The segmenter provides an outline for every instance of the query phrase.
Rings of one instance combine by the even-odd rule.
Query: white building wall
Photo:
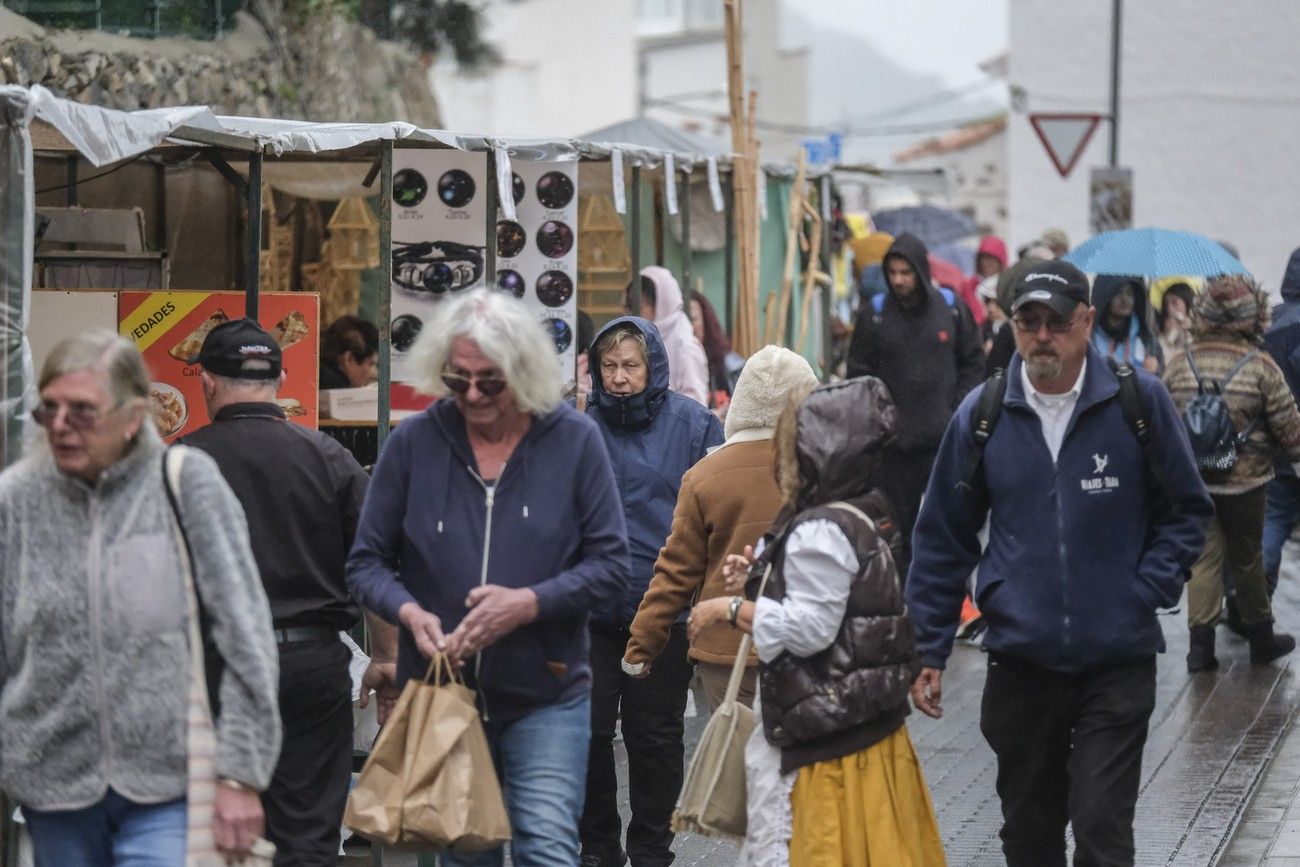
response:
[[[488,26],[486,37],[503,55],[503,64],[484,76],[461,75],[448,58],[437,63],[431,73],[431,83],[448,129],[502,135],[535,136],[571,136],[627,119],[636,113],[637,57],[632,0],[489,0],[483,17]]]
[[[1004,238],[1008,230],[1007,197],[1007,136],[1003,131],[969,147],[943,154],[921,157],[904,162],[903,167],[910,169],[942,168],[946,173],[948,184],[943,192],[921,196],[922,200],[969,213],[981,227],[987,227],[990,232]]]
[[[1211,3],[1204,0],[1130,0],[1124,4],[1119,163],[1134,170],[1134,224],[1193,230],[1237,245],[1246,266],[1268,287],[1275,290],[1290,251],[1300,243],[1300,161],[1295,144],[1300,135],[1300,22],[1295,0],[1253,0],[1249,3]],[[1058,0],[1010,0],[1010,84],[1024,90],[1028,111],[1107,113],[1109,94],[1110,1],[1063,3]],[[1065,228],[1074,244],[1087,238],[1089,168],[1107,165],[1108,130],[1103,122],[1068,180],[1060,180],[1024,113],[1012,113],[1009,124],[1011,245],[1022,244],[1052,225]]]

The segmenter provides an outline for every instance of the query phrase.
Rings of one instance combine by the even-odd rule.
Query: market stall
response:
[[[374,400],[375,449],[381,448],[393,413],[418,407],[418,398],[405,386],[404,353],[440,296],[474,286],[495,285],[524,297],[546,323],[572,371],[578,294],[601,268],[608,287],[620,290],[628,275],[657,260],[678,270],[689,293],[697,276],[730,325],[735,307],[735,241],[729,203],[737,161],[725,154],[675,151],[630,143],[577,140],[500,139],[421,129],[405,123],[349,124],[216,116],[203,106],[125,113],[62,100],[41,87],[0,87],[0,163],[6,175],[0,217],[6,248],[0,264],[0,340],[3,344],[4,463],[18,455],[24,412],[33,399],[30,335],[34,206],[33,153],[111,169],[145,154],[160,167],[152,197],[162,220],[174,164],[222,178],[245,213],[225,246],[239,248],[230,282],[242,289],[240,304],[227,294],[220,303],[196,302],[188,290],[229,291],[227,286],[184,286],[118,295],[114,326],[177,363],[160,378],[159,404],[186,421],[168,435],[177,435],[206,420],[186,389],[184,341],[200,340],[212,317],[250,315],[302,346],[297,366],[305,373],[325,322],[311,305],[283,304],[262,291],[264,270],[282,267],[284,257],[266,248],[276,223],[268,210],[268,189],[309,198],[361,201],[351,225],[378,235],[371,304],[380,332],[380,385]],[[759,247],[765,262],[781,262],[788,246],[786,212],[795,174],[789,167],[767,166],[763,172],[768,208]],[[781,341],[803,337],[804,352],[815,364],[823,355],[823,305],[803,303],[804,281],[798,281]],[[722,249],[702,253],[693,249],[692,228],[708,214],[722,214]],[[302,423],[317,423],[309,381],[294,386]],[[826,181],[809,175],[813,201],[827,201]],[[764,288],[781,284],[780,268],[762,268]],[[66,304],[88,315],[106,302]],[[174,245],[199,241],[173,232]],[[170,234],[160,225],[153,234],[163,242]],[[368,197],[378,209],[368,225]],[[231,249],[211,252],[231,258]]]

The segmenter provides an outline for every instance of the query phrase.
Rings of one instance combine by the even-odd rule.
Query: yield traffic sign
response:
[[[1059,174],[1064,178],[1068,176],[1081,156],[1103,115],[1095,113],[1030,113],[1029,120]]]

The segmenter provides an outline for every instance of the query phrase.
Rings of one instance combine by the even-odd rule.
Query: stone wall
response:
[[[422,60],[400,46],[379,40],[370,29],[338,17],[296,20],[285,14],[277,0],[251,0],[248,12],[238,12],[235,29],[219,40],[205,41],[179,38],[139,39],[94,31],[46,30],[0,6],[0,83],[44,86],[59,95],[85,103],[127,110],[194,104],[210,106],[219,114],[361,122],[401,120],[425,127],[440,127],[440,117]]]

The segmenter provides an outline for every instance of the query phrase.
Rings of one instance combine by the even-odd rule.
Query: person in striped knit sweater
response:
[[[1293,651],[1296,642],[1291,636],[1275,632],[1262,558],[1262,537],[1266,484],[1274,477],[1273,456],[1280,449],[1293,464],[1300,464],[1300,412],[1280,368],[1260,346],[1270,315],[1267,294],[1249,277],[1234,275],[1213,278],[1194,304],[1193,340],[1186,350],[1170,359],[1163,379],[1180,413],[1199,394],[1198,377],[1208,390],[1218,384],[1235,430],[1242,439],[1235,465],[1224,471],[1201,471],[1217,514],[1209,526],[1205,549],[1193,567],[1188,589],[1188,621],[1192,638],[1187,659],[1189,673],[1217,668],[1214,645],[1225,587],[1249,642],[1251,663],[1266,664]]]

